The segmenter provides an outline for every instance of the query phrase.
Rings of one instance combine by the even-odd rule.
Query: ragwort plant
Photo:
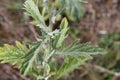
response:
[[[34,77],[35,79],[36,80],[48,80],[51,78],[54,80],[56,80],[63,76],[64,74],[68,73],[76,68],[80,65],[84,63],[88,60],[92,58],[92,56],[90,55],[95,55],[100,53],[104,53],[104,51],[96,46],[91,46],[90,43],[79,44],[79,40],[76,40],[72,42],[73,43],[69,45],[65,45],[65,40],[69,34],[67,33],[69,29],[68,23],[66,18],[63,18],[60,25],[59,24],[59,29],[55,29],[55,30],[52,29],[57,17],[58,17],[63,10],[65,8],[56,9],[55,6],[50,4],[50,0],[26,0],[26,2],[24,4],[24,9],[26,10],[26,14],[34,19],[34,24],[40,29],[41,35],[39,35],[39,37],[36,42],[34,42],[26,47],[26,45],[24,44],[22,44],[18,41],[16,41],[16,46],[18,47],[15,47],[11,45],[6,44],[2,47],[0,47],[0,59],[2,63],[10,63],[15,66],[16,66],[20,69],[20,73],[23,75],[29,75]],[[57,55],[61,56],[64,60],[61,66],[59,67],[54,67],[54,69],[51,68],[53,67],[52,62],[54,62],[56,55]],[[37,3],[39,3],[36,1],[40,1],[43,3],[43,7],[42,12],[39,11]],[[49,25],[45,23],[45,17],[46,13],[49,13]]]

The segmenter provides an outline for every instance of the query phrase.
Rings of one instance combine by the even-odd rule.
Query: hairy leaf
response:
[[[43,16],[41,14],[38,8],[38,7],[33,0],[27,0],[24,5],[24,9],[28,12],[25,13],[30,16],[34,19],[36,24],[40,29],[46,33],[48,33],[48,29],[45,29],[49,27],[46,27]]]
[[[60,30],[59,34],[56,34],[56,35],[53,42],[53,46],[56,46],[54,47],[58,48],[62,46],[62,44],[67,36],[67,31],[69,30],[68,25],[67,19],[65,18],[64,18],[61,23],[60,26]]]
[[[65,48],[63,50],[61,53],[61,55],[65,56],[69,56],[76,57],[76,58],[82,56],[87,57],[85,56],[90,57],[92,58],[91,55],[102,54],[106,52],[102,49],[96,46],[93,46],[89,43],[79,44],[79,43],[78,39],[76,42],[75,40],[72,44]]]
[[[4,47],[0,47],[0,61],[1,59],[3,63],[7,63],[8,62],[14,65],[16,64],[16,65],[20,66],[22,61],[21,62],[21,58],[25,55],[27,51],[26,47],[22,44],[20,42],[16,41],[17,48],[11,45],[5,44]]]
[[[84,7],[82,3],[81,4],[81,0],[56,0],[56,4],[58,7],[58,4],[60,8],[61,7],[65,4],[66,8],[65,8],[64,12],[69,19],[73,21],[79,21],[83,15],[84,13]]]
[[[26,10],[28,15],[33,17],[36,21],[40,21],[42,23],[44,23],[44,20],[39,11],[38,7],[34,2],[33,0],[27,0],[24,5],[25,8],[24,9]],[[38,22],[38,23],[39,23],[40,22]]]
[[[84,62],[92,58],[92,55],[105,53],[106,52],[102,49],[95,46],[90,45],[90,43],[79,44],[79,40],[77,40],[72,43],[72,44],[65,48],[63,50],[60,54],[63,56],[64,56],[64,60],[66,60],[58,71],[56,75],[57,79],[61,77],[63,75],[73,70],[80,65],[86,63]]]
[[[21,66],[21,73],[24,75],[28,74],[29,71],[32,71],[32,68],[36,67],[35,66],[35,61],[37,61],[38,57],[39,52],[40,54],[41,46],[41,41],[40,43],[34,46],[33,45],[33,49],[32,47],[28,52],[22,59],[24,60]]]
[[[88,59],[90,58],[84,58],[84,57],[76,59],[77,58],[69,57],[68,62],[64,62],[60,68],[57,72],[55,76],[56,79],[60,78],[62,76],[67,73],[68,73],[72,71],[80,65],[81,65]]]

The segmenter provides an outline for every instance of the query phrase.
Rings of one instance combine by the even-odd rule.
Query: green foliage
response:
[[[83,7],[84,0],[60,0],[48,1],[43,1],[45,0],[39,2],[40,5],[38,6],[41,8],[45,8],[43,7],[50,8],[46,6],[49,4],[49,3],[53,5],[54,5],[54,9],[59,10],[61,11],[58,11],[59,15],[57,18],[57,20],[61,19],[61,16],[65,16],[70,20],[75,22],[79,22],[82,17],[83,17],[85,10],[84,9],[84,5]],[[49,13],[45,12],[45,19],[48,19],[49,18],[49,14],[51,13],[47,12]],[[42,12],[42,9],[41,10]]]
[[[28,51],[26,47],[19,42],[17,40],[16,43],[17,48],[13,46],[6,44],[5,43],[4,47],[0,47],[0,60],[2,60],[2,63],[7,63],[8,62],[14,64],[12,65],[17,65],[19,68],[21,65],[22,60],[21,59],[26,53]]]
[[[6,4],[4,4],[2,5],[8,9],[14,10],[18,10],[22,8],[23,7],[22,2],[18,0],[19,1],[15,0],[9,0],[11,1],[7,1]]]
[[[32,69],[32,68],[36,68],[36,66],[34,66],[34,63],[36,63],[38,58],[38,55],[41,49],[41,43],[36,44],[38,45],[33,46],[33,48],[31,48],[23,58],[24,60],[21,66],[21,73],[25,75],[30,72],[34,72]]]
[[[62,50],[60,54],[61,55],[64,57],[65,61],[61,67],[58,71],[57,74],[57,78],[58,78],[65,74],[66,73],[67,73],[73,70],[80,65],[84,63],[86,63],[84,62],[92,58],[91,54],[92,55],[95,55],[101,53],[105,53],[105,51],[103,49],[99,48],[96,46],[91,46],[90,43],[79,44],[79,40],[74,41],[71,45],[70,45]]]
[[[64,62],[60,68],[57,72],[55,76],[55,79],[58,79],[65,74],[68,73],[72,71],[80,65],[83,65],[81,64],[85,63],[86,60],[90,58],[85,57],[87,58],[83,57],[81,57],[77,58],[69,57],[68,60],[68,62]]]
[[[53,76],[56,79],[58,79],[65,74],[68,73],[73,70],[80,65],[86,63],[84,62],[92,58],[92,55],[104,53],[104,50],[95,46],[92,46],[88,43],[83,44],[79,44],[79,40],[74,41],[72,44],[66,46],[64,43],[65,43],[65,40],[68,34],[69,33],[67,33],[69,29],[67,19],[65,18],[63,18],[59,27],[61,28],[54,30],[52,30],[52,29],[58,15],[62,10],[64,8],[61,8],[57,10],[55,7],[55,5],[49,3],[49,0],[43,0],[43,7],[42,11],[43,12],[39,11],[37,4],[37,0],[36,1],[32,0],[26,0],[25,4],[24,5],[24,9],[26,10],[26,14],[29,16],[31,16],[34,20],[35,25],[39,28],[42,33],[38,39],[34,44],[28,44],[28,50],[24,45],[17,41],[16,44],[17,47],[16,47],[6,44],[2,47],[0,49],[0,60],[4,63],[8,62],[13,64],[14,65],[18,66],[20,69],[21,74],[25,75],[29,75],[33,76],[36,80],[47,80],[51,77]],[[53,61],[51,60],[55,60],[55,56],[58,56],[56,55],[61,55],[64,60],[61,67],[59,68],[53,69],[53,68],[51,65]],[[50,13],[48,18],[50,19],[48,26],[45,22],[45,13]],[[74,4],[74,7],[78,9],[79,8],[75,6],[76,3],[78,6],[79,0],[74,0],[76,1],[69,0],[72,1]],[[70,2],[66,0],[66,4],[70,6],[72,5],[73,6]],[[74,15],[75,14],[71,14],[75,11],[73,11],[70,15]],[[65,46],[63,46],[64,44]]]
[[[80,3],[84,0],[56,0],[56,6],[60,7],[65,6],[65,10],[62,12],[65,13],[69,20],[70,19],[72,21],[79,21],[83,15],[84,13],[84,8],[83,3]]]
[[[55,40],[53,41],[53,45],[57,48],[61,47],[63,42],[67,36],[68,35],[66,35],[69,28],[68,27],[68,23],[66,18],[64,18],[61,23],[60,26],[60,32],[55,36]]]
[[[1,48],[4,44],[5,43],[0,42],[0,46]]]
[[[99,40],[99,45],[107,50],[108,54],[107,53],[104,57],[107,59],[108,59],[110,60],[105,62],[107,63],[101,63],[107,67],[112,68],[114,68],[112,67],[117,65],[118,62],[119,64],[120,56],[119,58],[119,53],[120,49],[119,51],[120,47],[119,41],[120,39],[120,31],[119,28],[116,32],[112,31],[112,30],[106,34],[102,36],[101,37]]]
[[[91,46],[90,43],[79,44],[79,40],[75,40],[77,41],[74,41],[71,45],[67,47],[62,50],[62,55],[65,56],[71,56],[76,58],[81,56],[86,57],[92,58],[91,57],[91,55],[102,53],[104,53],[104,51],[100,48],[99,48],[96,46]]]
[[[35,1],[30,0],[28,1],[26,1],[24,5],[25,9],[26,10],[28,15],[31,16],[37,21],[41,23],[43,23],[44,22],[42,17],[37,6],[34,2]]]
[[[38,7],[34,2],[33,0],[27,0],[24,5],[25,8],[24,8],[27,12],[26,13],[27,15],[32,17],[35,21],[35,24],[39,25],[40,28],[47,33],[46,29],[44,28],[46,28],[45,25],[44,19],[40,12],[39,11]]]
[[[117,41],[119,41],[120,37],[120,31],[116,32],[115,34],[112,32],[109,33],[101,37],[99,41],[99,45],[108,49],[112,48],[116,50],[119,50],[120,47],[118,43],[117,45]]]

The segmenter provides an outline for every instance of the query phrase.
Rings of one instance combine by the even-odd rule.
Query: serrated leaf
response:
[[[24,5],[25,8],[24,8],[27,12],[28,15],[31,16],[39,23],[39,20],[42,24],[43,23],[45,22],[42,20],[44,20],[39,11],[38,6],[36,6],[35,2],[32,0],[27,0]]]
[[[87,57],[91,57],[92,59],[91,55],[101,54],[106,53],[104,50],[96,46],[93,46],[89,43],[79,44],[79,41],[74,41],[72,44],[64,49],[63,50],[61,53],[62,56],[68,56],[77,57],[75,58],[82,56]]]
[[[38,7],[33,0],[27,0],[24,5],[24,9],[28,12],[26,12],[27,15],[32,17],[35,21],[34,21],[38,28],[39,27],[43,32],[48,33],[48,29],[45,29],[49,27],[46,27],[44,19],[39,10]]]
[[[20,66],[22,61],[21,60],[22,57],[26,54],[27,50],[24,45],[23,45],[19,42],[18,41],[16,42],[17,48],[11,45],[7,44],[6,44],[2,47],[0,47],[0,60],[2,60],[2,63],[7,63],[8,62],[14,65]],[[23,48],[24,48],[24,49],[23,50]]]
[[[27,50],[27,48],[22,44],[18,41],[16,41],[16,46],[22,51],[26,52]]]
[[[35,60],[36,62],[38,58],[38,54],[39,54],[41,49],[41,45],[42,43],[41,42],[36,45],[32,47],[34,48],[31,48],[28,52],[22,59],[24,60],[20,68],[21,70],[20,69],[21,74],[25,75],[28,74],[29,71],[32,71],[32,68],[36,66],[34,66],[35,62]]]
[[[61,23],[60,26],[61,33],[59,39],[58,40],[57,47],[60,47],[61,46],[63,42],[66,37],[66,34],[69,28],[68,27],[68,23],[66,18],[64,18]]]
[[[58,48],[62,46],[62,44],[67,36],[67,34],[66,34],[69,29],[67,20],[68,19],[64,18],[61,23],[60,26],[60,30],[59,34],[56,35],[53,42],[53,47],[54,45],[57,49]]]
[[[68,60],[68,62],[64,62],[60,68],[57,72],[55,76],[56,79],[60,79],[59,78],[67,73],[71,72],[72,71],[80,65],[82,65],[85,61],[89,59],[90,58],[85,58],[85,57],[77,59],[72,57],[69,57]]]

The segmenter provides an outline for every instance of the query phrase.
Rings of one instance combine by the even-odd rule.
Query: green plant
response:
[[[120,39],[120,31],[118,28],[118,30],[114,32],[115,31],[110,31],[106,34],[102,36],[100,37],[102,38],[100,38],[98,43],[100,44],[98,45],[104,48],[105,48],[108,53],[108,55],[107,53],[105,57],[104,55],[105,59],[107,58],[110,60],[105,63],[102,63],[107,66],[107,67],[112,69],[113,68],[115,67],[115,69],[118,69],[114,66],[118,66],[116,65],[118,64],[120,59],[119,54],[120,49],[119,51],[120,47],[119,41]]]
[[[25,75],[29,75],[33,76],[36,80],[47,80],[51,78],[52,78],[55,80],[59,79],[62,76],[67,73],[68,73],[76,68],[80,65],[84,63],[88,60],[92,58],[91,54],[92,55],[98,54],[100,53],[104,53],[104,50],[101,49],[96,46],[91,46],[90,43],[79,44],[79,40],[75,40],[72,44],[68,45],[65,44],[65,39],[66,39],[68,35],[67,33],[69,29],[67,19],[65,18],[63,18],[59,27],[61,28],[54,30],[52,30],[52,29],[56,19],[62,11],[64,9],[60,9],[58,10],[54,7],[56,6],[49,3],[50,0],[41,0],[43,3],[44,8],[43,6],[42,12],[39,11],[37,4],[37,0],[27,0],[24,5],[24,9],[27,11],[26,14],[34,19],[34,24],[39,28],[41,33],[40,38],[38,38],[38,41],[28,44],[28,47],[25,46],[25,44],[21,44],[20,42],[16,41],[16,46],[18,47],[15,47],[11,45],[5,44],[4,47],[0,47],[0,60],[2,60],[2,63],[10,63],[16,66],[21,69],[20,70],[21,74]],[[54,63],[55,57],[56,56],[61,56],[64,60],[61,66],[62,67],[53,67],[57,69],[51,69],[53,68],[52,63]],[[49,18],[49,24],[46,24],[45,21],[45,13],[49,13],[48,12],[50,13]]]
[[[120,31],[118,30],[117,32],[113,33],[112,31],[107,34],[102,36],[99,40],[99,45],[107,49],[112,49],[112,51],[115,50],[115,51],[119,50],[120,47],[118,43],[117,42],[119,41],[120,37]]]
[[[82,17],[84,13],[84,7],[82,2],[85,2],[82,0],[55,0],[55,3],[58,8],[61,8],[63,5],[65,8],[63,12],[63,14],[65,14],[68,19],[72,21],[76,21],[79,22]]]
[[[83,17],[85,10],[83,4],[84,2],[85,4],[85,0],[54,0],[52,2],[52,0],[48,2],[56,7],[53,8],[64,10],[60,13],[62,14],[59,14],[58,18],[56,19],[59,20],[63,17],[61,16],[66,16],[68,20],[69,19],[71,21],[75,22],[79,22],[82,17]],[[39,7],[42,8],[44,7],[44,2],[43,1],[39,1],[38,5],[39,4],[40,4]],[[46,15],[45,17],[46,21],[49,17],[49,12],[46,12],[45,16]],[[42,10],[41,8],[40,11]]]

